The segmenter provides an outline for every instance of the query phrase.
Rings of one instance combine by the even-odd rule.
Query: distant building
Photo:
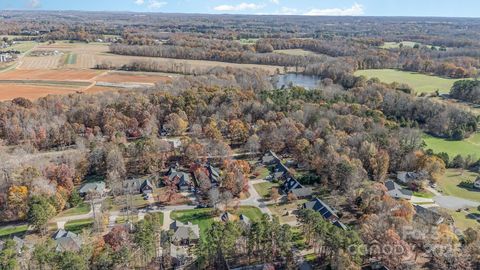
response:
[[[0,54],[0,62],[10,62],[14,60],[12,55],[8,53],[2,53],[4,54]]]
[[[170,229],[173,230],[172,241],[173,244],[178,246],[183,245],[190,245],[198,243],[198,242],[200,238],[200,232],[199,227],[196,223],[195,225],[189,222],[186,224],[176,220],[170,225]]]
[[[62,229],[59,229],[53,236],[54,241],[55,239],[56,245],[56,251],[59,252],[66,252],[64,251],[76,252],[80,251],[82,244],[80,237],[76,234],[72,232],[66,231]]]
[[[387,192],[390,196],[394,198],[399,199],[411,200],[413,193],[411,190],[405,189],[398,185],[398,184],[391,180],[389,180],[385,182],[385,187],[387,188]]]
[[[78,191],[79,195],[83,197],[90,193],[93,193],[98,194],[102,196],[105,194],[106,190],[106,186],[105,182],[94,182],[90,183],[87,183],[82,186]]]

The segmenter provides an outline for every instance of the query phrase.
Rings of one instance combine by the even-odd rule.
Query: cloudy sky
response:
[[[480,0],[474,0],[0,0],[0,9],[31,9],[54,10],[75,10],[118,11],[159,12],[206,13],[263,14],[312,15],[349,16],[430,16],[461,17],[480,17]]]

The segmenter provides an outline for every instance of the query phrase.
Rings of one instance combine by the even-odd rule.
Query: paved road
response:
[[[462,208],[475,208],[479,206],[480,202],[475,201],[457,197],[444,195],[439,192],[433,188],[429,187],[428,186],[427,190],[433,193],[435,196],[433,199],[438,206],[449,209],[454,210]]]

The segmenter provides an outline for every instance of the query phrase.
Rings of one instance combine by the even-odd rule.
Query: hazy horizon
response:
[[[468,0],[448,1],[439,1],[427,0],[423,1],[407,0],[403,1],[387,0],[380,3],[375,0],[340,0],[336,1],[286,0],[241,0],[237,1],[219,0],[202,1],[198,0],[110,0],[96,1],[92,0],[76,1],[48,0],[5,0],[0,3],[0,11],[23,10],[64,11],[116,12],[159,13],[213,14],[252,15],[292,15],[315,16],[348,16],[371,17],[435,17],[458,18],[479,18],[478,11],[480,7],[480,2]]]

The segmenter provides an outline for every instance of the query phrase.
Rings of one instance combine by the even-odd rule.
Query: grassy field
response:
[[[266,182],[262,183],[254,184],[254,187],[255,189],[261,197],[265,198],[269,198],[270,196],[272,187],[277,187],[279,186],[277,183]]]
[[[90,206],[91,205],[86,203],[82,203],[76,207],[64,211],[57,216],[61,217],[77,215],[80,215],[89,213],[91,208]]]
[[[32,49],[38,44],[37,42],[29,41],[20,41],[22,42],[18,42],[14,45],[0,51],[5,51],[14,50],[19,51],[22,53],[26,52]]]
[[[0,237],[8,236],[14,234],[22,233],[27,231],[28,227],[27,223],[23,225],[13,226],[0,227]]]
[[[421,46],[425,46],[431,49],[432,45],[425,45],[417,42],[407,41],[403,41],[401,42],[385,42],[384,45],[380,46],[380,48],[385,49],[393,49],[400,48],[400,44],[403,44],[404,47],[408,47],[412,48],[417,44],[419,44]],[[440,47],[439,46],[435,46],[436,49],[440,49]]]
[[[79,233],[82,232],[83,229],[92,227],[94,220],[91,218],[87,218],[89,219],[83,219],[72,221],[67,222],[65,225],[65,230],[70,231],[75,233]]]
[[[453,141],[445,139],[433,137],[434,136],[424,135],[423,139],[426,145],[425,149],[432,149],[435,153],[446,152],[452,160],[456,155],[460,155],[464,156],[471,155],[477,158],[480,158],[480,133],[477,133],[466,139],[459,141]]]
[[[448,169],[442,178],[438,181],[438,188],[446,195],[450,195],[462,198],[480,202],[480,191],[470,190],[466,188],[460,187],[459,184],[463,181],[469,181],[473,182],[480,175],[467,171],[462,172],[461,170],[457,169]]]
[[[171,212],[171,220],[178,220],[185,223],[187,222],[191,222],[194,224],[198,224],[201,232],[201,236],[203,237],[205,233],[211,226],[214,221],[219,215],[214,215],[214,214],[211,208],[207,208],[203,209],[184,210],[176,211]],[[241,206],[235,211],[228,211],[235,215],[243,214],[253,221],[261,219],[262,213],[258,208],[250,206]]]
[[[434,93],[437,89],[441,93],[449,93],[452,86],[459,79],[451,79],[411,72],[397,70],[391,69],[373,69],[369,70],[360,70],[354,73],[358,76],[364,76],[368,78],[372,78],[376,77],[381,81],[387,83],[391,83],[395,82],[408,84],[410,86],[414,89],[416,93]]]
[[[301,49],[288,49],[286,50],[276,50],[273,52],[280,54],[292,55],[299,56],[305,56],[320,55],[314,52]]]

